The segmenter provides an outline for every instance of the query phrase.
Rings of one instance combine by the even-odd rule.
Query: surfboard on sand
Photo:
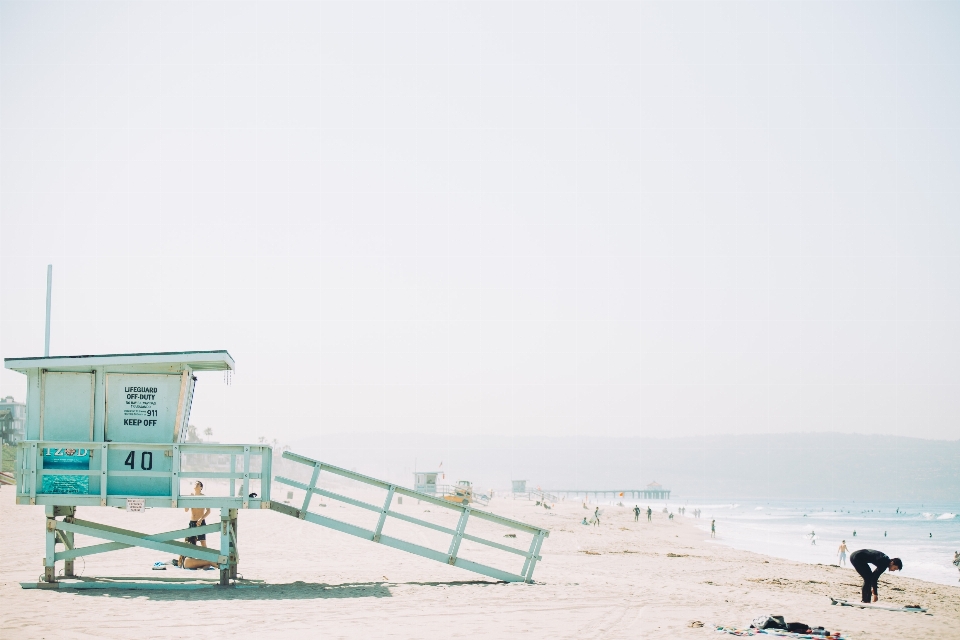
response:
[[[926,613],[927,609],[919,607],[905,607],[893,604],[875,603],[865,603],[857,601],[831,597],[832,603],[834,605],[849,606],[854,607],[886,610],[890,611],[913,612],[917,612]]]

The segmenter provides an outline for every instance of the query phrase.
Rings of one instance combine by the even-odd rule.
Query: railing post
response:
[[[261,450],[261,493],[260,498],[262,502],[271,500],[272,478],[272,448],[264,446]]]
[[[236,494],[236,487],[235,478],[231,477],[229,481],[229,486],[230,496],[235,498]],[[230,473],[235,475],[236,471],[236,454],[232,453],[230,455]]]
[[[101,447],[101,475],[100,482],[101,506],[107,506],[107,483],[108,475],[107,477],[108,461],[108,444],[104,443]]]
[[[244,446],[244,467],[243,488],[242,505],[244,509],[247,509],[249,505],[249,487],[250,465],[250,446]]]
[[[395,489],[395,485],[390,485],[384,505],[379,517],[378,523],[371,541],[376,542],[380,542],[381,533],[387,516],[387,512],[391,504]]]
[[[308,490],[306,492],[303,504],[300,513],[300,519],[304,519],[311,501],[314,489],[316,488],[316,484],[318,480],[322,465],[318,460],[314,465],[314,470],[310,481]]]
[[[543,531],[535,535],[531,543],[530,551],[530,555],[524,565],[524,568],[521,574],[525,582],[532,582],[532,576],[542,544],[543,538]]]
[[[464,506],[455,531],[448,553],[448,564],[454,565],[456,561],[456,558],[470,512],[469,506]]]
[[[40,454],[36,443],[31,443],[31,448],[29,457],[30,487],[30,505],[36,505],[36,496],[37,482],[39,481],[40,477],[37,472],[38,464],[38,457]]]
[[[181,459],[180,456],[180,449],[178,444],[174,444],[172,450],[172,465],[171,488],[171,507],[175,508],[178,507],[178,502],[180,487],[180,480],[179,476]]]

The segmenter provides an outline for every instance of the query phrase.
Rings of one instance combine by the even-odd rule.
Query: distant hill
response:
[[[291,443],[293,451],[411,487],[414,464],[420,470],[437,470],[441,461],[448,480],[470,479],[479,486],[507,490],[512,479],[526,479],[529,487],[549,489],[638,489],[655,480],[672,490],[675,498],[744,498],[960,501],[960,441],[921,440],[915,438],[828,433],[806,433],[775,435],[716,436],[672,439],[576,437],[485,437],[469,435],[400,435],[362,434],[334,434]]]

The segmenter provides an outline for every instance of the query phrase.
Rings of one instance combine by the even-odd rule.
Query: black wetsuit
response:
[[[850,563],[863,578],[864,582],[862,589],[862,602],[867,603],[871,601],[871,590],[876,590],[879,598],[878,585],[878,580],[881,574],[889,568],[890,558],[885,554],[879,551],[867,549],[862,549],[854,552],[849,556]],[[873,565],[877,568],[871,571],[869,564]]]

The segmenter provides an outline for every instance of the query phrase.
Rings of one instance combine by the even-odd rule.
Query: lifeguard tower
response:
[[[414,488],[418,492],[430,495],[436,495],[438,486],[437,479],[442,476],[442,472],[438,471],[430,471],[426,472],[414,472],[415,477]]]
[[[195,371],[233,371],[235,362],[225,350],[4,359],[6,368],[25,374],[28,382],[25,438],[18,445],[14,474],[17,505],[44,505],[46,512],[44,572],[40,583],[20,583],[26,588],[183,588],[176,581],[122,582],[95,579],[73,580],[75,558],[136,546],[212,562],[220,569],[219,585],[227,585],[236,580],[239,557],[237,527],[239,510],[267,509],[500,580],[530,582],[547,530],[363,475],[287,451],[282,458],[306,467],[308,483],[272,474],[272,448],[262,444],[210,444],[185,442],[196,381]],[[220,510],[220,522],[149,535],[77,518],[78,507],[117,507],[127,509],[200,507]],[[443,526],[396,510],[394,496],[408,496],[456,512],[456,527]],[[460,545],[465,542],[523,557],[523,568],[518,574],[465,558]],[[398,521],[451,536],[445,552],[383,532],[388,523]],[[367,513],[371,519],[369,527],[323,516],[310,510],[312,496],[323,496]],[[529,548],[517,548],[467,532],[468,523],[477,521],[521,531],[531,536]],[[321,472],[379,491],[384,500],[376,504],[319,487]],[[195,479],[227,481],[227,496],[181,494],[181,482]],[[304,500],[299,508],[270,500],[273,482],[304,491]],[[199,454],[228,460],[228,471],[191,470],[183,461]],[[219,548],[196,546],[178,540],[203,533],[219,533]],[[103,539],[104,543],[76,548],[73,538],[77,533]],[[63,563],[63,580],[57,576],[56,562]]]

